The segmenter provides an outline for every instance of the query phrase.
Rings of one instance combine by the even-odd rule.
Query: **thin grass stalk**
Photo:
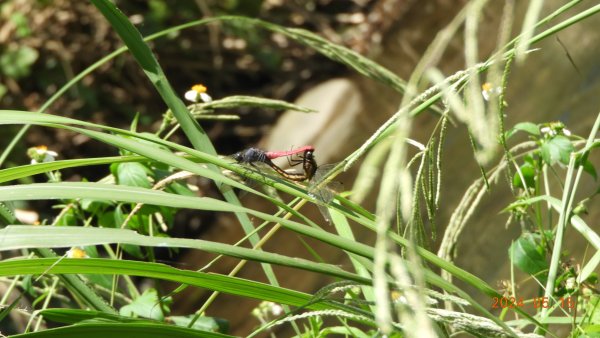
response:
[[[560,262],[560,257],[562,253],[562,244],[565,230],[571,216],[573,201],[579,180],[583,171],[583,165],[579,166],[575,177],[573,179],[573,173],[575,168],[576,154],[572,152],[570,159],[565,180],[565,186],[563,191],[562,204],[558,222],[554,245],[548,274],[548,278],[545,289],[544,296],[550,301],[554,292],[554,286]],[[600,127],[600,114],[598,114],[586,143],[585,149],[589,152]],[[546,319],[549,309],[544,307],[539,317],[543,320]]]
[[[544,1],[542,0],[531,0],[526,14],[519,40],[516,45],[515,51],[518,63],[521,64],[525,59],[526,55],[525,51],[528,49],[537,24],[539,22],[538,19],[541,12]]]

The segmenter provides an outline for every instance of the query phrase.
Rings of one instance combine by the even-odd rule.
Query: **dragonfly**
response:
[[[314,163],[314,158],[312,161],[303,161],[303,172],[299,173],[287,172],[274,163],[273,163],[272,159],[281,157],[290,156],[301,153],[305,154],[302,158],[306,158],[306,154],[314,151],[314,147],[310,146],[304,146],[299,148],[287,151],[266,151],[256,148],[249,148],[237,153],[232,156],[238,163],[242,163],[249,164],[256,168],[255,162],[266,164],[280,175],[290,180],[299,182],[311,179],[316,169],[316,163]]]
[[[333,166],[333,165],[318,166],[314,154],[315,148],[312,146],[305,146],[286,151],[266,151],[256,148],[249,148],[233,155],[233,158],[239,163],[243,163],[251,165],[255,167],[255,163],[263,163],[267,165],[284,178],[297,182],[308,181],[308,185],[307,189],[310,196],[314,198],[318,201],[317,205],[321,213],[327,222],[331,223],[331,217],[326,205],[333,200],[334,194],[329,190],[327,186],[321,187],[320,181]],[[299,173],[289,172],[284,170],[277,165],[273,163],[272,159],[288,156],[288,161],[291,167],[302,163],[303,172]],[[290,159],[294,155],[298,155],[298,159]]]

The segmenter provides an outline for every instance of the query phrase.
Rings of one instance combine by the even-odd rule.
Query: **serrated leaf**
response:
[[[543,160],[549,165],[553,165],[558,162],[567,165],[569,161],[570,154],[575,150],[573,145],[570,140],[566,136],[558,135],[542,143],[541,150],[541,155]]]

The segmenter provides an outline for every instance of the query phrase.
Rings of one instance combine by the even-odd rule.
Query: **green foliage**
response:
[[[169,302],[166,302],[165,299],[161,299],[155,289],[146,289],[144,293],[135,299],[130,303],[120,308],[119,313],[124,316],[136,317],[137,316],[161,321],[165,319],[164,314],[169,312]]]
[[[546,260],[545,249],[542,244],[541,237],[539,234],[524,233],[512,244],[509,250],[509,254],[513,263],[520,269],[525,272],[540,279],[544,283],[546,281],[543,274],[549,267],[549,266]]]
[[[138,187],[146,188],[150,188],[151,185],[147,177],[148,171],[146,167],[140,163],[121,163],[116,165],[116,167],[113,172],[113,174],[116,178],[117,184]]]
[[[545,163],[549,165],[553,165],[560,162],[566,166],[569,162],[569,158],[571,153],[575,150],[570,140],[566,137],[558,135],[542,142],[541,151],[541,156]]]
[[[6,76],[15,79],[23,78],[30,74],[32,66],[38,58],[38,51],[28,46],[20,46],[12,45],[0,55],[0,71]]]

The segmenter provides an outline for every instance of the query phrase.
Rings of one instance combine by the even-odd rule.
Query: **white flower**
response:
[[[196,84],[198,85],[191,86],[193,87],[184,94],[185,99],[191,102],[196,103],[200,101],[204,102],[205,103],[211,102],[212,100],[211,96],[206,93],[207,89],[206,87],[200,84]]]
[[[27,153],[31,160],[31,164],[41,163],[46,162],[53,162],[58,155],[58,153],[49,149],[44,145],[35,147],[29,148]]]
[[[71,249],[66,252],[66,257],[69,258],[89,258],[89,257],[85,251],[82,248],[78,247],[72,247]]]
[[[546,134],[550,136],[554,136],[556,135],[556,131],[551,128],[547,126],[546,127],[542,127],[540,130],[541,133]]]
[[[270,307],[271,314],[274,316],[278,316],[282,314],[283,312],[283,308],[281,305],[274,303],[272,303]]]
[[[482,95],[485,101],[489,101],[491,97],[491,95],[498,95],[500,94],[502,90],[500,86],[494,87],[491,83],[487,82],[482,85]]]

